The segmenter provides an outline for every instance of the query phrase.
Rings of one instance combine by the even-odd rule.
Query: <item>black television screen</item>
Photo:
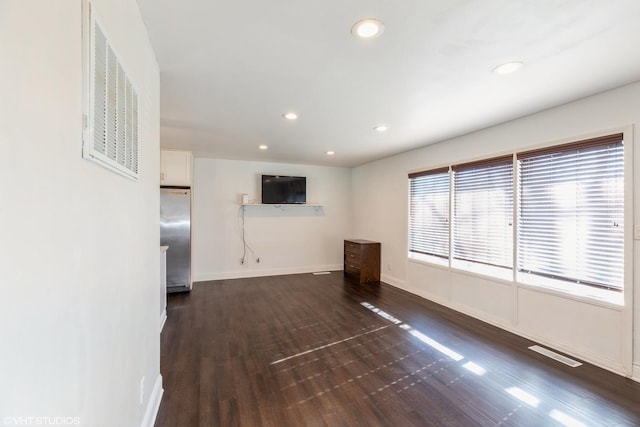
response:
[[[262,204],[302,204],[306,203],[306,177],[301,177],[274,175],[262,175]]]

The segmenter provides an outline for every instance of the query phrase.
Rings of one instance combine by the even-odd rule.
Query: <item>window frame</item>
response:
[[[624,268],[625,262],[624,258],[625,250],[624,232],[625,214],[625,146],[623,132],[603,136],[560,145],[545,147],[537,150],[533,150],[517,153],[518,209],[517,222],[518,226],[517,247],[518,253],[517,262],[514,266],[518,277],[525,275],[539,276],[546,279],[551,283],[555,281],[598,288],[618,292],[624,292]],[[567,162],[565,155],[573,156],[575,163],[580,156],[580,168],[585,169],[585,162],[594,160],[594,155],[585,153],[592,153],[596,150],[600,152],[610,150],[615,155],[616,150],[621,151],[622,165],[618,165],[622,170],[620,178],[622,181],[617,190],[621,192],[622,206],[616,219],[623,223],[618,233],[621,240],[616,246],[621,260],[619,285],[586,279],[587,273],[582,269],[574,275],[583,278],[560,274],[540,271],[529,268],[523,268],[523,253],[526,242],[521,242],[520,237],[523,231],[522,199],[523,186],[522,179],[523,167],[521,162],[544,158],[547,165],[538,169],[534,173],[546,172],[545,176],[547,180],[551,180],[557,170],[546,170],[542,168],[550,169],[548,165],[550,161],[561,159],[563,163]],[[604,179],[601,174],[585,174],[579,181],[580,187],[587,186],[586,182],[591,182],[595,179]],[[565,178],[565,183],[570,184],[577,181],[570,178],[581,171],[575,168],[568,171],[563,169],[561,178]],[[592,214],[585,209],[575,207],[576,214],[582,212],[581,218],[590,218]],[[592,245],[580,245],[589,253],[586,257],[594,254],[590,250]],[[532,241],[540,235],[530,232],[527,241]],[[587,229],[591,234],[596,230],[601,230],[601,227],[591,226]],[[559,220],[558,216],[545,216],[546,221]],[[600,205],[592,201],[588,210],[593,210]],[[584,191],[579,188],[575,188],[575,195],[583,195]],[[547,192],[558,187],[545,186]],[[538,184],[540,180],[532,179],[532,184]],[[552,206],[547,206],[548,211],[553,212]],[[607,214],[607,220],[611,215],[612,208]],[[605,201],[611,201],[614,197],[607,197]],[[585,260],[579,259],[575,263],[585,262]],[[557,156],[554,160],[547,157]],[[589,236],[580,240],[588,240]],[[564,264],[563,268],[567,268],[568,264]],[[618,146],[611,149],[611,145]],[[555,180],[553,184],[559,184]],[[530,245],[536,248],[536,244]],[[576,240],[581,238],[577,235]]]
[[[510,272],[513,270],[513,245],[514,241],[513,202],[515,198],[514,189],[514,155],[506,155],[477,161],[464,163],[451,166],[451,186],[452,198],[451,207],[452,211],[451,230],[451,260],[452,266],[472,270],[502,270]],[[507,226],[512,228],[502,237],[508,237],[509,243],[507,248],[508,254],[504,255],[511,265],[500,263],[490,254],[491,250],[487,247],[485,251],[478,247],[483,245],[472,232],[465,233],[461,231],[461,227],[470,227],[475,228],[478,221],[471,219],[475,224],[469,224],[467,220],[463,220],[463,214],[460,210],[464,202],[461,198],[462,192],[459,184],[464,184],[464,180],[459,179],[461,173],[470,173],[472,178],[477,178],[473,172],[479,170],[484,173],[490,173],[487,179],[477,185],[467,183],[464,187],[472,193],[469,201],[476,207],[477,199],[477,192],[485,192],[496,189],[496,184],[505,185],[496,179],[495,172],[501,173],[499,168],[506,168],[510,173],[507,184],[502,190],[507,192],[508,204],[501,207],[506,208],[508,216],[505,220],[509,222]],[[495,230],[495,225],[489,224],[496,221],[481,219],[481,226]],[[468,258],[464,258],[462,250],[463,242],[475,246],[467,250]],[[490,210],[496,210],[498,206],[494,205],[485,207]],[[490,238],[488,231],[484,237],[485,240]],[[484,188],[481,184],[487,184]],[[489,258],[494,258],[494,262]]]
[[[425,171],[410,173],[408,177],[409,179],[408,187],[409,193],[409,202],[408,206],[409,216],[408,220],[409,224],[407,247],[408,251],[408,256],[413,259],[428,261],[441,265],[449,265],[450,249],[451,242],[450,239],[450,194],[451,190],[450,173],[449,166]],[[417,179],[429,176],[441,175],[446,173],[446,192],[447,198],[446,202],[447,206],[446,225],[446,242],[439,243],[446,245],[446,256],[440,253],[415,250],[412,249],[411,225],[413,220],[412,197],[414,193],[412,190],[412,183]],[[426,230],[419,230],[424,232]]]

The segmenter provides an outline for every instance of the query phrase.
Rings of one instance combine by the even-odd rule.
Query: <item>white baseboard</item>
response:
[[[405,286],[405,282],[393,276],[384,274],[381,274],[381,281],[403,290]]]
[[[194,282],[221,280],[244,278],[271,276],[294,274],[312,273],[319,271],[342,271],[344,265],[340,264],[335,264],[333,265],[324,265],[312,266],[296,267],[269,269],[255,270],[243,270],[219,273],[209,273],[199,274],[194,276]]]
[[[167,314],[166,309],[161,313],[160,320],[160,332],[162,332],[162,330],[167,319]]]
[[[561,342],[541,336],[536,332],[520,328],[519,329],[503,328],[515,334],[540,344],[551,349],[564,353],[574,358],[580,359],[586,362],[621,376],[628,377],[629,373],[624,368],[622,361],[603,357],[604,356],[582,348],[577,348],[573,346],[568,346]]]
[[[159,374],[155,382],[145,410],[144,417],[141,424],[141,427],[154,427],[155,422],[160,405],[162,397],[164,391],[162,387],[162,376]]]
[[[633,366],[633,370],[632,379],[637,382],[640,382],[640,363],[634,363]]]

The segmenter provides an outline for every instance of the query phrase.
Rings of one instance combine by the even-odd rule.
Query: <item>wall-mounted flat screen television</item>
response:
[[[262,175],[262,204],[306,204],[306,177],[302,177],[275,175]]]

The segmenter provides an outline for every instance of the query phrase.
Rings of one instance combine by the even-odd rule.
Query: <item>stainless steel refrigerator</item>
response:
[[[160,246],[169,246],[166,255],[167,292],[176,292],[189,291],[191,287],[191,233],[190,229],[191,221],[190,215],[191,201],[191,191],[187,188],[166,188],[160,188]]]

